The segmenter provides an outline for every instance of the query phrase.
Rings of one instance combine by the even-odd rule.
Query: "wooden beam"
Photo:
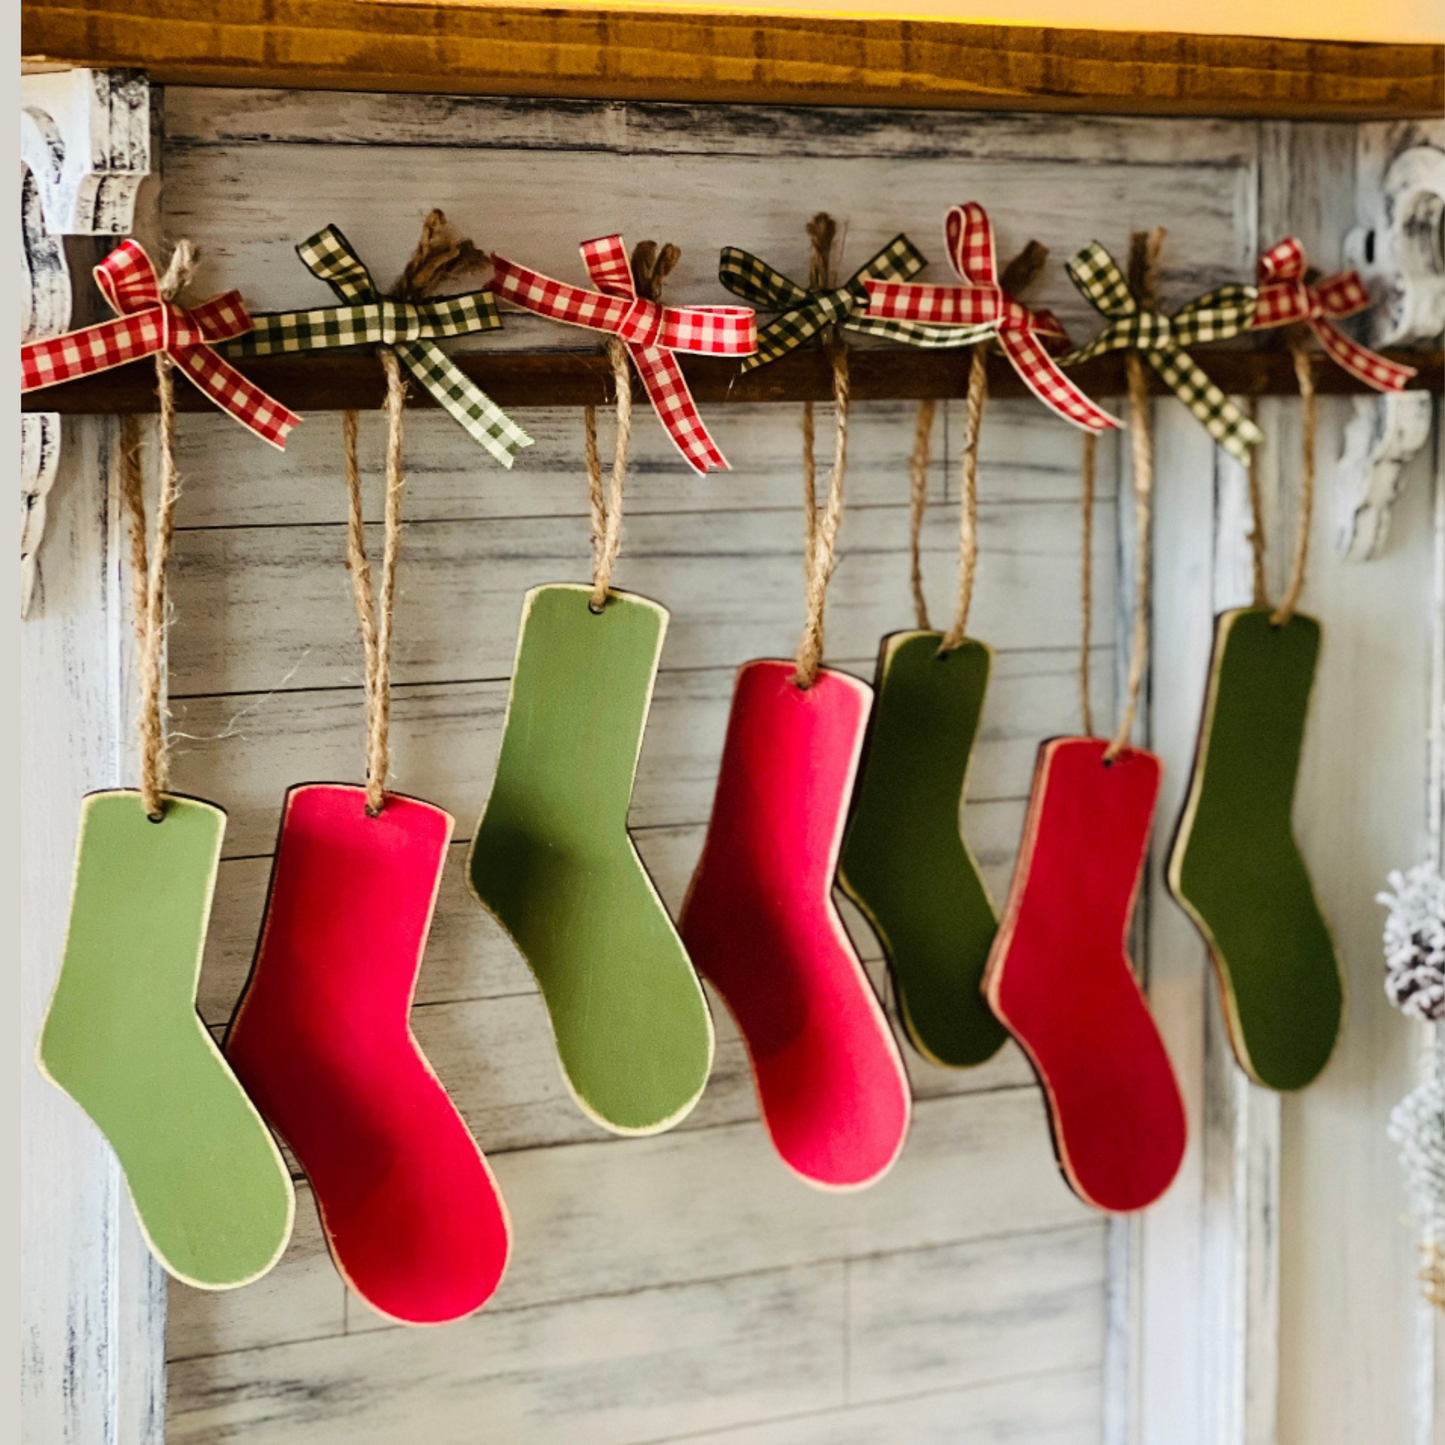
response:
[[[136,67],[163,83],[787,104],[813,104],[1363,120],[1435,116],[1445,107],[1444,47],[992,25],[963,22],[499,5],[471,0],[173,0],[23,0],[22,53],[36,63]]]
[[[517,408],[608,404],[612,399],[610,362],[600,353],[463,353],[454,357],[461,369],[501,406]],[[238,368],[274,397],[298,412],[378,408],[384,403],[385,385],[382,368],[375,356],[351,353],[244,359]],[[797,352],[745,375],[732,358],[678,357],[696,400],[704,404],[823,401],[832,399],[831,369],[819,351]],[[851,353],[851,396],[859,401],[963,397],[968,389],[968,351],[925,352],[881,347]],[[136,414],[156,411],[153,369],[144,361],[22,396],[22,410],[82,414]],[[1285,350],[1199,352],[1194,357],[1227,394],[1242,396],[1298,393],[1292,362]],[[1126,390],[1122,355],[1114,352],[1071,369],[1071,375],[1093,396],[1118,396]],[[1439,394],[1442,389],[1442,353],[1438,351],[1390,353],[1420,370],[1412,386]],[[1005,357],[989,357],[990,391],[996,397],[1023,397],[1027,390]],[[1321,364],[1315,373],[1321,394],[1360,394],[1366,389],[1337,366]],[[177,409],[203,412],[213,405],[188,384],[177,388]],[[426,407],[436,403],[415,384],[410,389],[411,404]],[[1154,393],[1165,394],[1164,384],[1149,372]]]

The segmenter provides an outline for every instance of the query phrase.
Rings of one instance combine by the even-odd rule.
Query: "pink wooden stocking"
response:
[[[287,796],[257,959],[226,1039],[226,1055],[254,1102],[294,1152],[310,1179],[337,1270],[377,1311],[406,1323],[440,1323],[475,1311],[493,1294],[507,1261],[510,1239],[507,1212],[484,1157],[411,1033],[408,1015],[453,824],[448,814],[430,804],[388,793],[377,817],[366,815],[366,789],[357,786],[314,784],[293,788]]]
[[[824,669],[806,692],[795,685],[793,662],[752,661],[739,670],[708,837],[681,916],[680,931],[696,966],[720,993],[739,1025],[751,1056],[764,1122],[783,1161],[811,1184],[834,1189],[860,1188],[882,1176],[902,1148],[910,1116],[910,1090],[896,1043],[831,897],[834,872],[872,697],[865,682]]]

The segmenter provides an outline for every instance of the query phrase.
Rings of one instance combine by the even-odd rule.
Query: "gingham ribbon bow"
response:
[[[1113,349],[1136,349],[1225,450],[1241,461],[1248,460],[1249,448],[1263,440],[1260,430],[1214,383],[1183,349],[1193,344],[1232,337],[1251,327],[1258,293],[1251,285],[1227,284],[1185,305],[1171,317],[1141,307],[1113,258],[1102,245],[1094,241],[1068,261],[1066,269],[1078,289],[1110,322],[1091,342],[1059,359],[1062,365],[1076,364]]]
[[[743,363],[744,371],[766,364],[801,346],[830,325],[857,332],[920,344],[921,329],[907,322],[885,320],[868,313],[869,297],[863,283],[867,280],[906,281],[926,267],[926,260],[902,233],[857,270],[847,282],[830,290],[808,291],[754,255],[737,247],[722,248],[718,278],[729,291],[758,307],[780,313],[757,330],[758,351]]]
[[[93,269],[97,285],[118,317],[104,323],[21,346],[22,392],[36,390],[109,369],[162,352],[216,405],[269,444],[284,450],[287,434],[301,419],[236,371],[213,350],[217,344],[247,332],[253,324],[239,293],[231,290],[188,309],[163,298],[155,269],[144,249],[135,240],[126,240]]]
[[[1118,427],[1118,421],[1096,405],[1061,371],[1046,349],[1045,340],[1067,344],[1067,334],[1051,311],[1029,309],[1004,290],[998,279],[993,229],[984,209],[974,202],[952,208],[946,216],[945,239],[948,257],[964,286],[948,286],[864,280],[870,299],[869,314],[891,322],[905,321],[920,328],[921,336],[914,344],[926,347],[957,347],[996,338],[1020,377],[1040,400],[1068,422],[1094,433]]]
[[[485,290],[412,302],[384,297],[345,236],[331,224],[295,247],[302,261],[341,298],[344,305],[256,315],[251,332],[227,349],[232,354],[262,355],[368,344],[389,346],[413,378],[480,444],[503,466],[510,468],[517,452],[534,440],[471,381],[433,339],[501,328],[501,320],[491,293]]]
[[[1307,323],[1329,356],[1340,366],[1366,384],[1380,391],[1400,391],[1416,373],[1416,369],[1393,362],[1356,342],[1333,325],[1334,320],[1357,314],[1371,305],[1368,293],[1356,270],[1345,271],[1311,284],[1306,279],[1306,257],[1299,239],[1289,236],[1266,251],[1258,260],[1258,298],[1252,328],[1265,329],[1297,322]]]
[[[562,282],[495,255],[493,288],[497,296],[550,319],[617,335],[625,344],[659,419],[689,465],[698,473],[729,466],[705,428],[673,352],[715,355],[751,355],[757,347],[755,316],[750,307],[669,307],[639,297],[620,234],[583,242],[580,248],[588,272],[600,290],[594,292]]]

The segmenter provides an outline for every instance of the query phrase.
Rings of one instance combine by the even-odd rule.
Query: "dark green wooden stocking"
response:
[[[940,655],[941,633],[909,630],[884,637],[878,665],[875,708],[860,779],[840,861],[839,883],[872,923],[892,970],[905,1029],[916,1048],[935,1063],[956,1067],[981,1064],[998,1050],[1007,1036],[979,989],[998,918],[960,829],[959,810],[992,664],[991,648],[972,640]]]
[[[1320,642],[1320,623],[1298,613],[1282,626],[1271,625],[1269,608],[1251,607],[1220,614],[1193,776],[1170,859],[1169,888],[1205,936],[1220,981],[1231,1040],[1238,1062],[1257,1083],[1283,1091],[1308,1085],[1326,1065],[1339,1032],[1343,1002],[1341,974],[1333,943],[1292,832],[1291,814],[1308,703]]]
[[[549,1011],[565,1080],[585,1113],[616,1133],[653,1133],[678,1122],[696,1103],[712,1065],[713,1033],[706,1002],[685,950],[627,831],[627,814],[668,613],[653,601],[613,592],[601,614],[591,612],[589,586],[552,585],[528,592],[496,778],[472,846],[468,872],[474,893],[512,937],[536,976]]]

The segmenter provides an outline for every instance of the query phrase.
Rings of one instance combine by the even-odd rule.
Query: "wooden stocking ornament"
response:
[[[335,1265],[346,1282],[379,1313],[408,1324],[441,1323],[473,1312],[493,1294],[508,1259],[509,1229],[505,1208],[484,1157],[413,1036],[408,1019],[452,827],[450,815],[429,804],[388,792],[374,817],[363,786],[309,783],[287,793],[262,931],[253,970],[225,1041],[227,1055],[261,1111],[288,1143],[308,1175]]]
[[[1142,686],[1148,637],[1152,470],[1148,390],[1139,356],[1127,353],[1136,529],[1136,600],[1126,702],[1113,741],[1086,737],[1052,739],[1040,749],[1011,890],[983,981],[989,1003],[1028,1055],[1044,1088],[1056,1153],[1066,1181],[1082,1199],[1099,1209],[1127,1213],[1150,1205],[1168,1188],[1182,1163],[1187,1141],[1186,1115],[1175,1072],[1128,957],[1127,937],[1146,854],[1161,772],[1157,756],[1128,745]],[[1085,437],[1082,657],[1087,658],[1090,578],[1088,525],[1092,504],[1093,438]],[[1132,265],[1144,294],[1162,233],[1134,237]],[[1088,726],[1086,672],[1082,690]]]
[[[366,656],[368,779],[364,786],[321,783],[295,786],[286,797],[257,955],[225,1041],[226,1054],[264,1114],[291,1147],[312,1185],[325,1236],[339,1274],[375,1311],[401,1323],[417,1325],[448,1322],[479,1309],[493,1295],[508,1261],[511,1233],[506,1209],[485,1158],[410,1030],[411,1004],[452,830],[451,816],[428,803],[386,792],[391,642],[402,493],[401,442],[404,390],[396,358],[384,350],[389,430],[384,558],[379,596],[373,601],[356,456],[357,413],[343,416],[349,503],[348,561]]]
[[[682,914],[681,931],[695,964],[726,1002],[747,1044],[765,1125],[782,1160],[807,1182],[824,1188],[853,1189],[874,1182],[894,1161],[905,1139],[911,1106],[907,1082],[887,1021],[832,901],[831,888],[841,834],[871,701],[868,685],[837,671],[821,670],[806,691],[797,685],[794,663],[756,660],[738,674],[708,835]]]
[[[627,815],[668,617],[659,604],[609,587],[620,546],[622,505],[631,413],[627,352],[616,340],[609,345],[617,391],[618,427],[608,495],[604,495],[593,408],[586,411],[586,454],[593,523],[593,584],[539,586],[526,596],[496,777],[472,844],[468,865],[472,892],[509,934],[536,977],[549,1014],[564,1082],[583,1113],[618,1135],[650,1134],[671,1128],[691,1111],[705,1087],[715,1048],[708,1004],[681,940],[627,830]],[[633,261],[639,293],[652,298],[676,251],[667,247],[658,259],[644,242]]]
[[[1146,852],[1161,770],[1157,757],[1140,749],[1123,748],[1106,764],[1104,739],[1060,738],[1045,743],[1040,751],[1013,885],[989,963],[985,984],[990,1004],[1029,1056],[1045,1090],[1056,1153],[1068,1183],[1083,1200],[1103,1210],[1132,1211],[1150,1204],[1169,1186],[1183,1158],[1187,1127],[1178,1083],[1126,952],[1126,938]]]
[[[925,503],[931,402],[920,405],[918,435],[912,462],[912,570],[918,629],[884,637],[876,675],[877,697],[840,862],[838,883],[864,913],[882,945],[896,989],[900,1019],[911,1042],[930,1062],[954,1068],[980,1064],[995,1054],[1008,1036],[981,993],[983,971],[997,927],[997,913],[960,826],[960,809],[992,664],[992,649],[965,636],[976,562],[976,484],[979,423],[986,395],[985,346],[973,348],[968,411],[970,422],[963,449],[958,612],[947,634],[930,630],[921,584],[920,533]]]
[[[1296,347],[1306,412],[1304,466],[1294,577],[1279,608],[1269,607],[1263,597],[1263,529],[1255,516],[1257,605],[1219,615],[1193,774],[1169,860],[1167,884],[1206,940],[1220,986],[1229,1035],[1236,1059],[1255,1083],[1278,1090],[1303,1088],[1320,1074],[1333,1052],[1343,1017],[1343,987],[1340,963],[1292,830],[1291,815],[1308,705],[1320,644],[1320,623],[1293,610],[1303,584],[1313,480],[1313,388],[1308,356]]]
[[[92,793],[83,803],[70,915],[63,961],[37,1045],[40,1070],[84,1109],[114,1147],[143,1233],[155,1257],[175,1278],[202,1289],[243,1286],[265,1274],[282,1255],[292,1230],[295,1203],[290,1177],[276,1144],[196,1012],[196,994],[226,816],[213,804],[169,793],[163,711],[166,599],[164,578],[178,490],[173,441],[174,414],[168,361],[157,365],[161,402],[162,476],[154,554],[149,564],[137,437],[129,419],[122,431],[122,492],[129,516],[142,701],[140,711],[141,789]]]
[[[527,593],[496,780],[474,837],[468,864],[472,891],[509,934],[535,974],[549,1013],[564,1080],[583,1113],[617,1134],[649,1134],[673,1126],[691,1110],[706,1084],[714,1047],[710,1013],[687,953],[627,830],[627,813],[667,619],[662,606],[612,589],[600,614],[591,611],[589,586],[552,585]]]
[[[907,1078],[887,1020],[833,902],[831,892],[846,814],[871,705],[871,689],[858,679],[821,667],[823,610],[842,508],[848,385],[845,352],[831,343],[838,433],[827,504],[819,516],[814,499],[811,408],[805,414],[805,461],[807,621],[796,661],[751,661],[738,674],[707,838],[681,915],[682,936],[696,965],[724,998],[748,1047],[765,1126],[782,1161],[808,1183],[824,1189],[856,1189],[877,1181],[903,1148],[912,1107]],[[816,243],[812,285],[822,283],[833,223],[820,216],[809,229]]]

